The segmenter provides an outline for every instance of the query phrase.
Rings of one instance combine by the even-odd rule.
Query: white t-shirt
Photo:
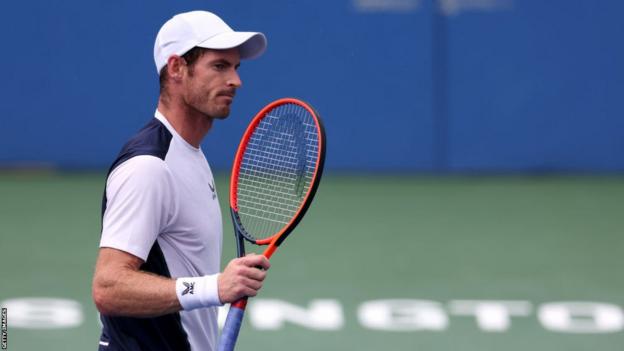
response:
[[[105,207],[100,247],[109,247],[127,252],[146,261],[155,243],[160,247],[171,278],[194,276],[215,275],[211,282],[215,306],[180,312],[181,321],[192,350],[216,350],[217,332],[217,308],[219,302],[215,276],[220,272],[220,257],[222,246],[222,219],[213,175],[201,148],[195,148],[180,137],[162,114],[156,110],[156,118],[171,135],[158,143],[169,143],[158,146],[162,151],[161,155],[140,154],[144,137],[151,140],[156,138],[138,134],[132,147],[134,155],[112,169],[106,182]],[[168,134],[163,129],[160,133]],[[154,128],[163,128],[159,125]]]

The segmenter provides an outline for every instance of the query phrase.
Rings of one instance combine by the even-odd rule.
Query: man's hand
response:
[[[244,257],[231,260],[219,276],[218,281],[218,292],[220,301],[225,304],[237,301],[242,298],[256,296],[263,283],[266,276],[266,271],[271,267],[268,259],[262,255],[250,254]]]

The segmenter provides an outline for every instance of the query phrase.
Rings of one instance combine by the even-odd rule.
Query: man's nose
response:
[[[229,78],[228,82],[228,86],[235,87],[233,88],[238,88],[242,86],[242,81],[237,71],[233,71],[233,72]]]

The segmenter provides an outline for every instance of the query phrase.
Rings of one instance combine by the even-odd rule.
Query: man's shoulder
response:
[[[113,171],[116,167],[134,157],[139,156],[152,156],[164,160],[170,146],[172,135],[166,127],[158,119],[153,118],[131,138],[128,141],[122,148],[118,156],[111,166],[109,173]]]

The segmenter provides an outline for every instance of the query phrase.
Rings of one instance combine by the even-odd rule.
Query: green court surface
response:
[[[624,177],[580,177],[502,177],[361,176],[328,174],[321,184],[317,198],[298,229],[274,256],[265,289],[251,301],[239,342],[239,350],[462,350],[466,351],[585,350],[623,350],[624,340],[624,282],[621,271],[624,252]],[[97,350],[99,323],[90,295],[91,276],[98,246],[100,204],[105,174],[0,173],[0,302],[8,311],[7,345],[9,350]],[[227,180],[224,174],[217,178],[225,223],[224,260],[234,256],[232,229],[227,211]],[[55,298],[38,302],[30,298]]]

